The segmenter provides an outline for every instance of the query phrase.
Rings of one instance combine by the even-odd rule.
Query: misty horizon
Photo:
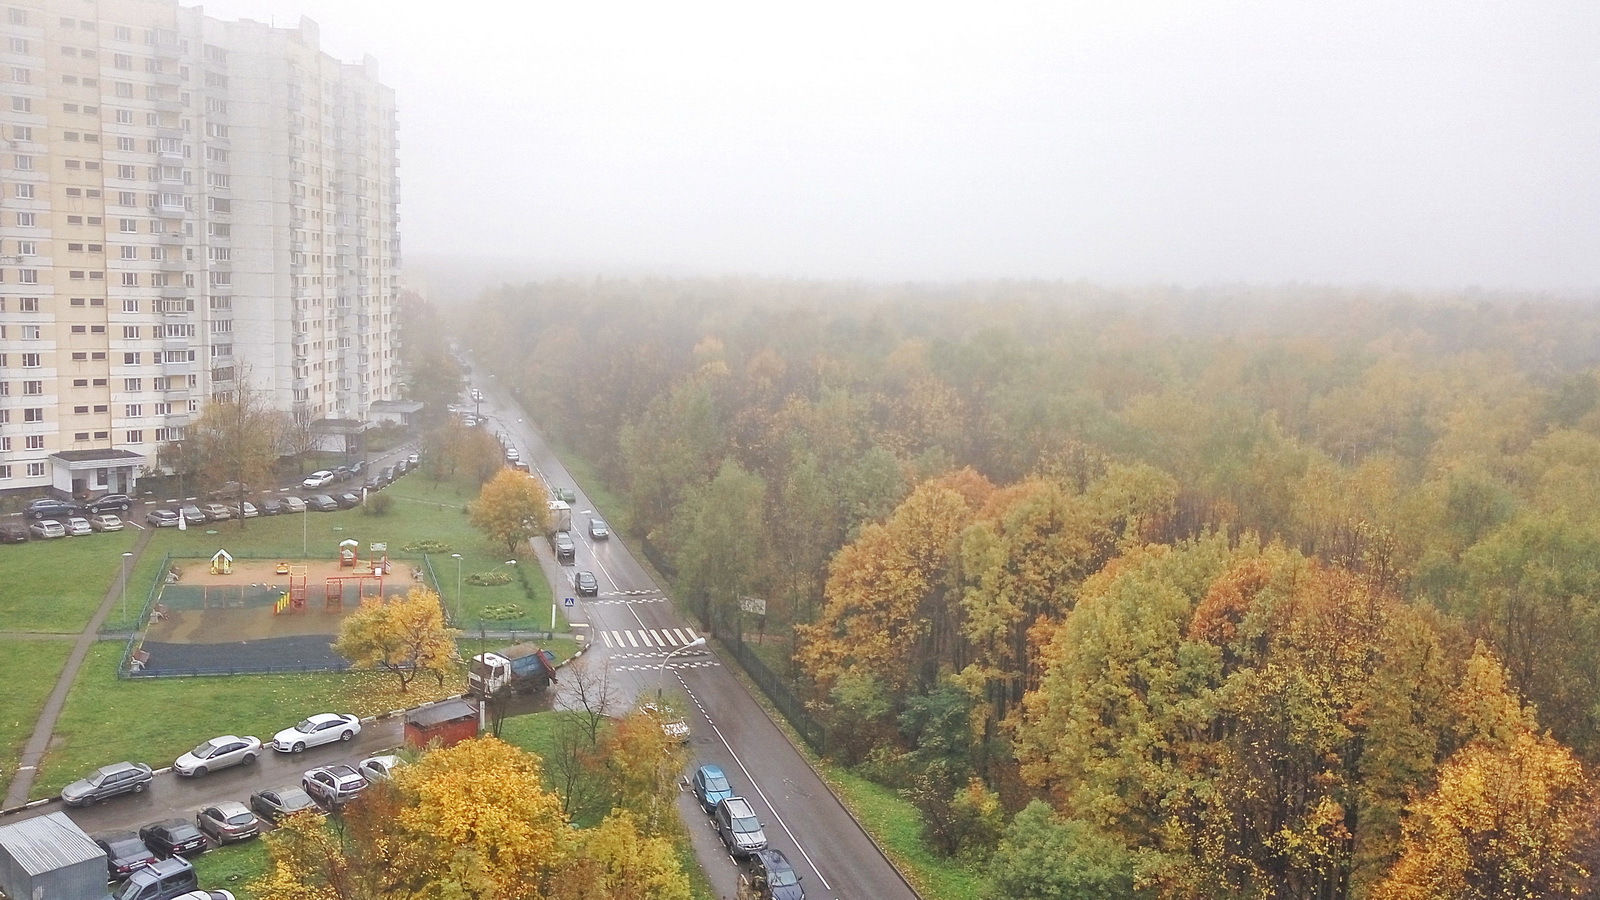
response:
[[[400,9],[366,0],[231,0],[203,4],[209,14],[293,25],[303,13],[319,23],[322,48],[344,60],[377,57],[381,80],[397,89],[401,133],[402,233],[408,259],[500,260],[528,273],[706,275],[884,280],[1083,279],[1110,284],[1317,283],[1434,289],[1587,291],[1600,284],[1600,56],[1600,7],[1568,1],[1499,8],[1358,3],[1335,9],[1286,9],[1258,3],[1027,5],[994,9],[813,6],[803,12],[700,6],[675,11],[615,3],[578,9],[474,3]]]

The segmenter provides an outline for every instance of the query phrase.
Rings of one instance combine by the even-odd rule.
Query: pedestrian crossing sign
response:
[[[575,605],[575,599],[569,596],[565,598],[564,604],[566,608],[573,608]]]

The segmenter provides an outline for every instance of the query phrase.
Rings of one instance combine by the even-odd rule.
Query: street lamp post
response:
[[[667,664],[673,656],[693,648],[704,646],[708,642],[704,636],[700,636],[686,644],[668,653],[661,663],[658,669],[658,700],[662,697],[663,693],[662,679],[664,678],[664,671]]]
[[[123,564],[122,579],[122,619],[125,626],[127,623],[127,588],[129,576],[129,568],[133,554],[131,551],[122,553]]]
[[[302,512],[303,530],[303,540],[302,559],[304,560],[308,555],[308,540],[309,504],[306,504]]]
[[[452,557],[456,560],[458,573],[457,586],[457,623],[459,626],[464,609],[462,593],[462,554],[453,552]]]

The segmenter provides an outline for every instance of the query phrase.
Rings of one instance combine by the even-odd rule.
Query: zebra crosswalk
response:
[[[601,594],[598,599],[590,601],[590,605],[625,604],[636,604],[665,602],[665,598],[661,596],[627,596],[623,594]],[[641,592],[626,592],[635,594]]]
[[[608,649],[623,649],[672,650],[690,643],[699,637],[693,628],[675,628],[618,630],[597,630],[597,633]]]

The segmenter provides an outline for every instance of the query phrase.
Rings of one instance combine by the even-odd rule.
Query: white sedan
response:
[[[280,752],[301,752],[307,748],[336,741],[348,741],[362,729],[357,715],[323,713],[308,717],[293,727],[277,733],[271,743],[272,748]]]
[[[330,485],[335,482],[336,478],[333,472],[328,470],[319,470],[306,477],[302,482],[302,487],[308,489],[319,489]]]
[[[253,763],[262,748],[259,738],[251,736],[224,735],[202,743],[193,750],[179,757],[173,765],[173,771],[181,776],[202,776],[210,772],[233,765]]]
[[[355,769],[370,783],[388,779],[394,769],[405,764],[399,756],[390,754],[369,757],[361,761]]]

